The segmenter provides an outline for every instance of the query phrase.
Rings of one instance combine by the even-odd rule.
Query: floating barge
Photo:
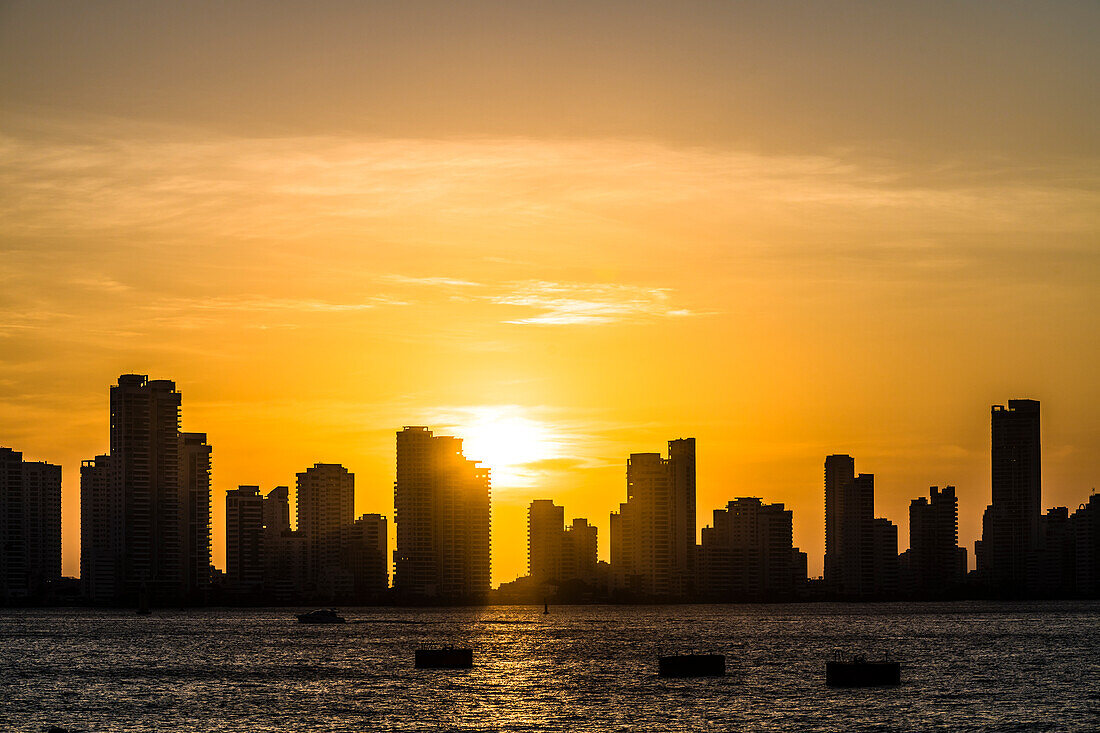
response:
[[[662,656],[658,658],[658,675],[664,677],[725,676],[725,656],[718,654],[690,654],[688,655],[680,655]]]
[[[415,649],[415,667],[423,669],[468,669],[473,667],[473,658],[472,649],[466,648],[457,648],[449,646],[436,649]]]
[[[868,661],[864,655],[854,655],[847,661],[842,661],[838,652],[834,659],[826,663],[826,685],[832,687],[896,686],[901,684],[900,662],[886,660],[875,662]]]

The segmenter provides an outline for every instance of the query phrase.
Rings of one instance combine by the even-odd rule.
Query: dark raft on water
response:
[[[465,669],[472,668],[473,664],[472,648],[457,648],[448,646],[438,649],[416,649],[415,654],[415,667],[427,669]]]
[[[831,687],[900,686],[900,663],[888,661],[870,662],[862,655],[853,655],[849,661],[841,661],[838,652],[833,661],[826,663],[826,684]]]
[[[723,676],[725,672],[725,655],[713,654],[692,654],[686,655],[660,656],[658,660],[659,664],[659,676],[668,677]]]

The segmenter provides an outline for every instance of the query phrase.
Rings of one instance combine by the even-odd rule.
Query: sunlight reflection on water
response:
[[[1084,729],[1100,720],[1100,603],[1003,604],[954,603],[903,605],[560,607],[545,617],[535,608],[441,609],[347,609],[347,626],[299,626],[290,609],[223,609],[159,612],[145,619],[126,612],[84,610],[7,610],[0,613],[0,729],[38,731],[50,724],[91,731],[140,730],[556,730],[695,729],[816,730],[947,728],[955,730]],[[903,686],[896,689],[832,690],[823,686],[824,661],[835,647],[874,654],[886,651],[903,662]],[[716,679],[666,680],[655,676],[657,655],[691,650],[725,652],[729,675]],[[475,669],[461,672],[415,670],[412,649],[444,642],[475,649]]]

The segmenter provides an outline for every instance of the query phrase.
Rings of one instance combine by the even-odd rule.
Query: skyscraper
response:
[[[81,573],[86,594],[98,603],[134,603],[143,588],[155,602],[178,602],[189,587],[197,587],[206,576],[201,562],[209,556],[209,448],[202,434],[180,434],[181,395],[170,380],[149,380],[146,375],[124,374],[110,390],[110,454],[81,463]]]
[[[210,583],[211,547],[211,448],[204,433],[180,433],[181,449],[180,453],[181,521],[183,532],[182,552],[183,558],[183,581],[186,594],[193,596],[202,593]]]
[[[28,589],[32,595],[43,596],[49,584],[61,579],[61,496],[62,470],[60,466],[42,462],[23,461],[24,522],[27,553]]]
[[[257,486],[240,486],[236,489],[227,491],[226,496],[226,578],[231,589],[239,594],[257,591],[264,585],[264,541],[263,510],[264,500]]]
[[[563,580],[578,580],[590,585],[597,583],[598,547],[598,536],[597,527],[590,525],[585,518],[574,518],[572,522],[565,530],[562,545],[561,576]]]
[[[1040,403],[1034,400],[1010,400],[1007,408],[995,404],[991,409],[991,460],[992,500],[984,518],[979,573],[990,588],[1000,593],[1010,594],[1022,592],[1028,585],[1028,558],[1038,549],[1041,508],[1041,472]]]
[[[351,591],[355,600],[359,602],[369,602],[383,597],[389,586],[387,548],[387,524],[386,517],[379,514],[364,514],[342,529],[342,560],[351,582]]]
[[[8,448],[0,448],[0,601],[42,596],[51,582],[61,578],[61,467],[53,464],[24,461],[21,453]]]
[[[342,528],[354,522],[354,475],[341,465],[318,463],[303,472],[297,474],[297,529],[306,535],[309,548],[308,563],[310,583],[318,583],[323,575],[335,572],[342,566],[340,533]]]
[[[947,486],[942,490],[937,487],[930,487],[930,498],[921,497],[912,500],[909,508],[910,547],[908,567],[912,585],[911,591],[921,597],[939,595],[964,581],[966,569],[965,550],[957,546],[958,528],[958,500],[953,486]]]
[[[80,567],[82,591],[85,597],[97,604],[105,604],[115,600],[118,595],[117,584],[117,573],[122,564],[119,556],[122,552],[122,510],[117,504],[122,496],[111,487],[110,455],[101,455],[82,462],[80,472],[81,520],[81,544]]]
[[[889,520],[874,518],[874,474],[854,474],[854,460],[849,455],[829,455],[825,462],[826,550],[825,561],[825,582],[832,592],[843,597],[866,597],[887,594],[896,590],[898,581],[897,545],[897,529]]]
[[[488,592],[490,583],[490,471],[463,456],[461,439],[448,436],[434,436],[427,427],[406,427],[396,435],[397,459],[395,488],[395,519],[397,531],[394,588],[403,597],[476,599]]]
[[[262,506],[263,526],[264,584],[265,590],[275,601],[286,602],[301,598],[307,586],[308,543],[305,534],[300,531],[292,531],[290,521],[289,490],[287,486],[274,487],[264,498]]]
[[[534,583],[539,584],[560,582],[562,578],[562,560],[564,536],[564,508],[556,505],[550,499],[532,500],[528,509],[528,537],[529,575]]]
[[[793,546],[792,512],[780,504],[763,504],[759,498],[739,498],[713,512],[713,526],[702,529],[700,580],[700,594],[717,601],[734,602],[790,599],[805,580],[805,562],[799,550]]]
[[[162,601],[178,600],[183,587],[179,425],[182,397],[171,380],[150,380],[144,375],[120,375],[117,385],[110,389],[111,432],[110,488],[112,509],[120,512],[121,555],[116,555],[116,591],[122,600],[133,601],[142,587],[147,587],[151,596]]]
[[[630,454],[627,466],[627,502],[621,505],[618,520],[613,517],[612,571],[617,583],[648,596],[675,597],[688,595],[692,591],[695,559],[695,439],[670,440],[668,460],[655,453]]]

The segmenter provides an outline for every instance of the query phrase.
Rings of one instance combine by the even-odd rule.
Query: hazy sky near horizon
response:
[[[758,3],[556,2],[475,3],[82,3],[0,2],[0,444],[64,466],[64,570],[78,573],[79,461],[108,450],[108,386],[124,371],[175,380],[183,395],[183,428],[207,433],[214,448],[215,565],[224,565],[224,492],[238,484],[281,485],[315,461],[341,462],[356,474],[356,511],[391,514],[395,431],[414,423],[467,438],[467,453],[493,468],[493,581],[508,581],[525,570],[525,506],[532,498],[551,498],[599,526],[600,557],[608,557],[608,513],[624,500],[627,454],[662,450],[671,437],[698,438],[699,527],[734,496],[759,496],[794,509],[795,539],[819,574],[823,547],[823,459],[828,453],[852,453],[858,471],[876,474],[876,513],[898,523],[901,549],[907,547],[908,503],[934,485],[958,486],[961,541],[971,552],[989,496],[989,406],[1022,396],[1043,401],[1044,506],[1080,504],[1100,482],[1100,43],[1100,5],[1092,2]]]

